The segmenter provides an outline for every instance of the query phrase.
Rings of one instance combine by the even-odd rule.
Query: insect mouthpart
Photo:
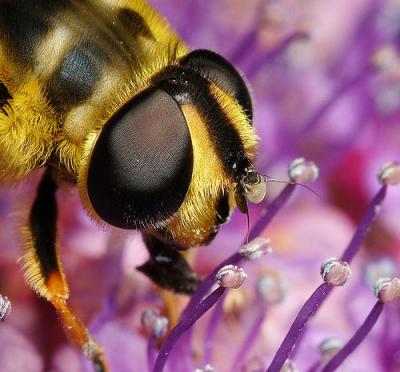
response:
[[[259,203],[265,198],[266,192],[266,182],[264,178],[257,172],[252,168],[247,175],[243,178],[242,183],[244,192],[246,199],[255,204]]]
[[[247,213],[247,201],[256,204],[262,202],[265,197],[266,193],[266,180],[251,166],[245,168],[236,186],[235,191],[235,197],[236,203],[239,209],[243,213]]]

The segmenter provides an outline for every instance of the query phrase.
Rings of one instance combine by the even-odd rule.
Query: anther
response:
[[[12,306],[11,307],[11,303],[8,298],[8,297],[0,295],[0,321],[4,321],[10,315]]]
[[[248,260],[252,260],[257,259],[267,254],[272,253],[271,242],[269,238],[257,237],[248,243],[242,246],[239,252],[241,256]]]
[[[160,315],[159,310],[147,309],[142,313],[141,321],[142,325],[148,333],[152,335],[154,338],[158,339],[162,337],[167,333],[168,327],[168,319],[165,317]]]
[[[345,284],[348,280],[351,274],[351,270],[349,264],[346,262],[339,260],[335,258],[330,258],[324,262],[321,267],[321,275],[324,282],[328,283],[335,286],[341,286]]]
[[[382,303],[390,302],[396,299],[400,298],[400,279],[396,277],[394,278],[381,278],[376,282],[374,290],[377,297]]]
[[[196,368],[195,371],[196,372],[214,372],[218,371],[210,364],[205,365],[204,367],[200,368]]]
[[[322,359],[323,362],[326,363],[330,361],[344,345],[344,343],[340,340],[332,338],[328,338],[330,339],[326,339],[320,343],[319,348]]]
[[[309,183],[313,182],[318,179],[319,173],[319,169],[313,161],[307,161],[303,158],[297,158],[293,160],[289,166],[289,177],[291,181],[301,183]]]
[[[299,372],[299,370],[295,364],[291,359],[287,359],[280,370],[280,372]]]
[[[279,276],[270,274],[262,277],[259,281],[257,285],[258,295],[266,304],[271,305],[280,303],[286,298],[288,291],[287,285],[283,282]]]
[[[396,266],[394,262],[390,257],[384,257],[379,260],[375,262],[372,262],[367,265],[364,270],[364,280],[370,288],[374,288],[375,284],[377,280],[383,277],[394,277],[396,274]]]
[[[247,276],[246,272],[241,268],[237,266],[233,265],[226,265],[220,269],[216,275],[216,281],[221,287],[228,288],[233,288],[235,289],[241,287],[245,280],[246,280]]]
[[[400,184],[400,161],[390,161],[385,164],[379,169],[377,177],[378,177],[378,181],[383,185],[396,185]]]
[[[231,291],[226,294],[223,303],[223,308],[224,314],[240,314],[245,308],[247,304],[247,301],[246,296],[243,290],[239,289],[235,291]]]
[[[373,67],[374,67],[378,70],[383,71],[387,71],[393,68],[393,67],[398,61],[398,57],[396,49],[393,45],[385,45],[378,49],[373,55],[371,60]]]

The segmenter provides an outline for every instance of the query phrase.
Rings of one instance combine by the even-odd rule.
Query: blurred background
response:
[[[265,277],[274,278],[280,301],[267,305],[268,309],[248,352],[236,370],[249,372],[262,371],[271,359],[299,309],[310,294],[321,282],[318,269],[325,259],[340,255],[350,240],[364,211],[379,188],[377,170],[388,161],[400,160],[400,0],[335,0],[246,0],[152,0],[152,4],[164,15],[190,47],[211,49],[225,56],[240,70],[250,86],[254,103],[255,126],[260,138],[257,168],[272,178],[287,179],[288,165],[294,158],[303,157],[317,163],[321,177],[311,186],[320,197],[301,187],[261,235],[271,238],[274,254],[246,265],[249,277],[245,287],[227,294],[212,345],[215,371],[230,371],[231,362],[225,357],[239,352],[256,317],[260,302],[259,283]],[[147,259],[139,234],[104,231],[93,224],[81,208],[77,191],[59,192],[61,252],[71,287],[71,304],[103,345],[113,371],[147,371],[146,350],[148,336],[139,323],[143,309],[151,308],[163,311],[163,303],[156,288],[134,268]],[[22,251],[18,234],[19,209],[34,191],[39,175],[34,175],[16,190],[2,189],[0,196],[0,293],[9,297],[13,305],[12,315],[0,326],[0,371],[86,371],[89,365],[67,343],[52,308],[37,296],[24,284],[20,267],[16,262]],[[352,267],[351,281],[344,288],[338,288],[314,319],[294,359],[298,369],[306,371],[323,356],[318,346],[326,339],[345,341],[356,331],[376,301],[371,287],[378,277],[399,275],[400,251],[400,188],[389,189],[381,211]],[[388,306],[371,335],[346,363],[340,371],[400,371],[400,305],[395,303]],[[203,277],[224,259],[237,250],[247,231],[246,217],[236,212],[230,223],[223,226],[215,241],[209,246],[195,250],[192,257],[195,270]],[[193,347],[186,350],[185,363],[170,370],[186,372],[205,367],[204,350],[208,320],[208,315],[194,326]],[[270,183],[265,204],[250,209],[250,222],[252,226],[268,209],[268,205],[281,190],[282,185]],[[181,309],[187,300],[182,297],[176,305]]]

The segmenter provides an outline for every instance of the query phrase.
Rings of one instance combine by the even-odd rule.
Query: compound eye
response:
[[[109,224],[121,228],[132,229],[158,226],[179,209],[188,190],[192,175],[193,163],[192,145],[189,130],[181,109],[174,99],[163,90],[155,88],[150,88],[136,97],[124,106],[105,126],[98,137],[90,158],[87,175],[87,190],[90,203],[99,217]]]
[[[252,117],[252,107],[251,98],[245,82],[241,76],[231,63],[216,53],[206,50],[195,50],[184,57],[181,61],[181,65],[192,67],[200,72],[201,75],[215,83],[223,90],[233,95],[242,107],[251,121]]]

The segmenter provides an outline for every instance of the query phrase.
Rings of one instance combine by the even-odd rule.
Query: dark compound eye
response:
[[[118,112],[103,129],[94,147],[89,163],[87,181],[88,195],[95,212],[106,222],[116,227],[131,229],[153,227],[158,225],[177,211],[183,202],[191,180],[193,165],[192,145],[188,126],[179,106],[173,98],[161,89],[151,88],[136,97]]]
[[[225,59],[219,55],[211,51],[205,50],[197,50],[190,53],[182,59],[181,64],[183,66],[189,66],[199,71],[201,75],[213,81],[223,90],[232,94],[243,108],[250,120],[252,117],[252,106],[250,94],[243,79],[235,68]]]

